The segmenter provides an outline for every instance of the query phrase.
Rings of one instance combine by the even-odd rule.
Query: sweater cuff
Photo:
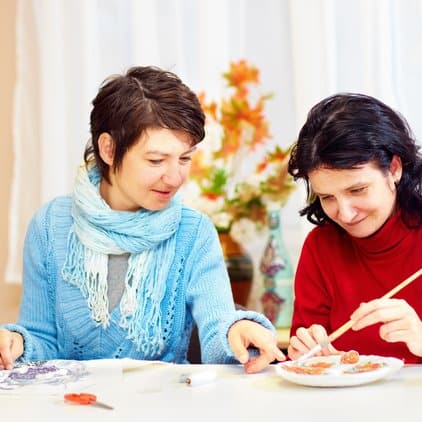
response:
[[[13,332],[19,333],[23,338],[23,347],[24,353],[15,361],[20,362],[27,361],[31,360],[33,353],[34,345],[30,334],[27,329],[22,326],[15,324],[5,324],[0,327]]]
[[[226,318],[224,320],[221,324],[221,329],[219,330],[221,337],[221,341],[224,350],[226,354],[230,357],[235,357],[234,353],[230,347],[228,339],[228,333],[231,326],[238,321],[243,320],[248,320],[253,321],[272,331],[274,335],[276,335],[276,331],[274,327],[268,319],[263,315],[257,312],[248,310],[238,310]],[[247,349],[249,350],[251,356],[259,355],[259,351],[255,347],[251,347]]]

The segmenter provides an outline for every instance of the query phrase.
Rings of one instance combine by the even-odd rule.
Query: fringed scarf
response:
[[[127,337],[133,340],[138,350],[142,350],[145,354],[155,354],[161,352],[163,345],[161,327],[161,319],[160,304],[165,294],[168,271],[174,257],[175,245],[175,234],[181,218],[181,203],[174,197],[165,209],[157,211],[140,210],[136,212],[118,211],[112,210],[99,194],[100,175],[95,167],[87,171],[84,164],[79,169],[75,183],[72,207],[73,224],[68,237],[67,255],[62,272],[64,279],[79,288],[87,301],[93,319],[105,328],[109,325],[108,297],[107,293],[108,283],[108,255],[130,253],[125,281],[125,289],[120,304],[121,317],[119,325],[129,331]]]

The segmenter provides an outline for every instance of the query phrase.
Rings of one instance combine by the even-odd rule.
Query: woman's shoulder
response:
[[[70,195],[68,196],[63,196],[57,197],[43,204],[35,213],[32,219],[32,223],[42,226],[49,226],[53,222],[64,223],[66,226],[70,224],[72,219],[71,214],[72,199]]]
[[[65,196],[60,196],[56,197],[49,201],[44,203],[37,211],[34,215],[43,215],[53,213],[58,214],[65,213],[69,213],[71,208],[72,202],[72,197],[69,195]]]
[[[214,230],[214,226],[211,220],[208,216],[197,210],[186,205],[182,205],[182,214],[181,225],[182,227],[201,228],[201,230]]]
[[[212,243],[218,236],[215,228],[209,217],[202,213],[190,207],[183,205],[182,208],[182,214],[177,235],[178,242],[180,247],[185,243],[189,248],[198,247],[206,243]]]
[[[34,214],[29,223],[26,233],[25,243],[29,248],[34,248],[38,245],[39,248],[46,249],[52,247],[56,247],[59,241],[63,243],[66,241],[72,222],[71,211],[71,196],[67,197],[57,197],[42,205]]]

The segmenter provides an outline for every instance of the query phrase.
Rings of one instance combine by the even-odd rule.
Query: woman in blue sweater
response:
[[[0,366],[10,369],[16,359],[25,360],[122,358],[157,360],[180,363],[187,362],[188,343],[193,324],[198,326],[203,363],[228,363],[237,361],[244,364],[247,372],[258,372],[274,360],[283,360],[284,356],[277,347],[273,328],[266,318],[252,311],[235,311],[227,272],[215,228],[207,217],[181,204],[177,192],[188,176],[192,154],[204,135],[204,116],[196,96],[176,75],[153,67],[133,67],[124,75],[112,77],[105,81],[94,100],[90,118],[91,141],[85,152],[85,163],[79,168],[72,196],[56,198],[42,207],[30,222],[25,242],[24,257],[23,293],[18,324],[6,324],[0,330]]]

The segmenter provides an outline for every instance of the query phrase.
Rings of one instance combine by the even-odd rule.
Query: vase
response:
[[[269,237],[264,250],[259,269],[262,276],[263,284],[263,293],[261,297],[261,302],[263,306],[263,312],[276,328],[285,328],[290,327],[292,316],[293,292],[293,268],[289,254],[283,239],[280,221],[280,211],[272,211],[268,213],[268,221]]]
[[[253,265],[251,257],[239,243],[227,232],[219,232],[219,237],[224,257],[230,280],[234,301],[237,304],[246,307],[252,286],[253,278]]]

